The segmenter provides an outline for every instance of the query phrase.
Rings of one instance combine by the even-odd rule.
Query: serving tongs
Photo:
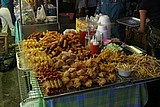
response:
[[[136,46],[128,45],[124,43],[122,43],[121,47],[128,50],[129,51],[136,54],[142,54],[146,53],[146,51]]]

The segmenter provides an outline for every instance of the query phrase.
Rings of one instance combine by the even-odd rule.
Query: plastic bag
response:
[[[38,7],[37,10],[37,14],[36,19],[42,21],[46,19],[46,16],[45,11],[43,5],[40,6],[42,7]]]
[[[17,20],[20,19],[20,14],[22,13],[22,24],[34,24],[35,22],[35,15],[34,11],[32,7],[27,1],[23,0],[21,0],[21,8],[22,12],[20,13],[20,6],[18,3],[17,6],[16,5],[14,9],[15,9],[14,13],[15,11],[15,15]]]

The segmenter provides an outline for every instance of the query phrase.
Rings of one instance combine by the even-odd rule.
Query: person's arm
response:
[[[100,0],[96,0],[97,6],[99,2],[99,1]]]
[[[147,15],[147,11],[145,10],[139,10],[140,14],[140,26],[139,30],[140,32],[144,32],[145,31],[145,27]]]
[[[76,5],[76,0],[73,0],[73,4]]]
[[[85,6],[86,4],[85,8],[88,9],[88,0],[85,0]]]
[[[85,13],[88,13],[89,12],[88,5],[88,0],[85,0]]]

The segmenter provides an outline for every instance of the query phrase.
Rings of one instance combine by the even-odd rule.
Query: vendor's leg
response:
[[[8,27],[7,22],[2,16],[1,18],[2,28],[1,32],[3,33],[7,33],[8,31]]]
[[[11,16],[8,8],[1,8],[0,11],[0,15],[2,22],[2,31],[3,33],[7,33],[8,31],[8,27],[9,27],[11,31],[11,35],[14,36],[13,33],[14,35],[14,25],[13,25]]]
[[[8,16],[6,17],[7,23],[9,27],[11,32],[11,36],[14,36],[14,26],[12,20],[11,15],[8,9],[7,10]]]
[[[78,14],[79,16],[77,17],[85,17],[85,9],[83,7],[78,9]]]

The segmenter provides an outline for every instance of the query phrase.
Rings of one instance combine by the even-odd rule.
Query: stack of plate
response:
[[[56,21],[57,21],[57,16],[46,16],[47,21],[51,22]]]

